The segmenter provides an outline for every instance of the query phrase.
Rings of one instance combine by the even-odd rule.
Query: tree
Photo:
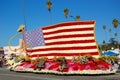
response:
[[[46,4],[47,8],[50,13],[51,10],[52,2],[49,0],[48,0]]]
[[[112,31],[111,27],[109,30],[110,34]]]
[[[115,38],[110,38],[109,42],[111,43],[109,44],[115,45],[116,43],[116,42]]]
[[[106,51],[106,44],[105,40],[103,40],[102,45],[103,46],[101,46],[103,51]]]
[[[119,22],[117,19],[113,19],[112,23],[115,29],[116,27],[117,29]]]
[[[109,46],[111,46],[111,49],[113,46],[114,50],[117,46],[117,40],[114,38],[110,38],[109,43],[110,41]]]
[[[102,43],[103,43],[104,46],[106,43],[104,39]]]
[[[103,25],[103,29],[106,30],[106,25]]]
[[[112,35],[111,32],[112,34],[112,29],[110,27],[109,31],[110,35],[109,35],[111,39]]]
[[[64,14],[67,20],[69,13],[69,9],[67,8],[64,9]]]
[[[117,40],[119,39],[117,39],[118,35],[117,32],[118,34],[117,28],[119,24],[119,21],[117,19],[113,19],[112,23],[114,28],[116,29],[116,33],[114,34]]]
[[[117,37],[118,35],[119,34],[115,33],[114,36]]]
[[[119,49],[119,44],[118,37],[118,33],[117,28],[119,24],[119,21],[117,19],[113,19],[112,22],[113,25],[116,30],[116,33],[114,34],[118,43],[118,47]]]
[[[117,45],[119,46],[118,39],[118,34],[116,33],[113,35],[115,36],[117,41]],[[118,48],[119,48],[119,47],[118,46]]]
[[[76,21],[80,21],[80,16],[78,14],[76,17]]]
[[[107,42],[107,36],[106,29],[106,25],[103,25],[103,29],[105,32],[105,34],[106,38],[105,36]]]
[[[46,2],[46,4],[47,8],[50,14],[50,22],[52,25],[52,19],[51,10],[52,2],[49,0]]]

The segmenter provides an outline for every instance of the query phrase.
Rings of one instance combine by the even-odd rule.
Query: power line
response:
[[[27,30],[26,21],[25,13],[24,8],[24,0],[22,0],[22,11],[24,20],[25,30]]]

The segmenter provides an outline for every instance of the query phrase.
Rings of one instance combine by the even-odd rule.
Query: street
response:
[[[96,75],[92,76],[78,75],[66,75],[68,76],[62,75],[48,74],[42,74],[28,73],[23,73],[11,71],[7,70],[6,67],[2,67],[4,68],[0,68],[0,80],[120,80],[120,72],[115,73],[117,74],[107,75]]]

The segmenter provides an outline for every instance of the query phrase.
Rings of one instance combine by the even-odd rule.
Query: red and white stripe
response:
[[[33,49],[28,49],[27,51],[30,57],[47,56],[76,56],[89,54],[94,55],[99,55],[99,53],[96,42],[94,32],[95,21],[84,21],[80,22],[70,22],[58,24],[50,26],[44,27],[42,28],[45,42],[45,45],[44,46],[40,46],[32,48]]]

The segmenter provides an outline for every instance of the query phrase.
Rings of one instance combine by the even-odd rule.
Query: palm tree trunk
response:
[[[51,11],[49,11],[50,15],[50,23],[52,26],[52,15]]]
[[[25,32],[27,29],[26,24],[26,20],[24,8],[24,0],[22,0],[22,9],[24,21],[25,28]]]

